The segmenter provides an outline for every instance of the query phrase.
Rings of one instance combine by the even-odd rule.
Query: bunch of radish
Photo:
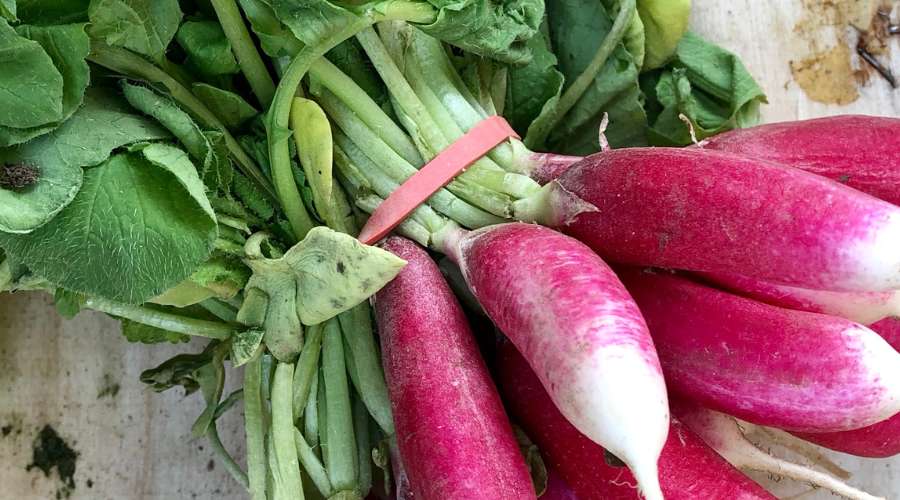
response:
[[[608,150],[575,162],[535,193],[514,202],[514,217],[520,220],[470,230],[444,219],[425,241],[456,264],[464,290],[503,335],[486,366],[475,341],[493,339],[492,332],[474,335],[458,302],[426,250],[403,238],[391,237],[381,245],[410,263],[377,297],[375,305],[382,341],[382,352],[396,423],[396,442],[411,498],[690,499],[774,498],[737,469],[759,470],[813,484],[849,498],[877,498],[845,484],[846,475],[806,442],[864,457],[890,457],[900,452],[900,319],[900,234],[900,166],[900,120],[856,116],[771,125],[727,133],[686,149],[648,148]],[[752,444],[744,434],[755,427],[789,444],[828,472],[774,458]],[[516,442],[510,419],[537,445],[547,471],[546,482],[533,482]]]

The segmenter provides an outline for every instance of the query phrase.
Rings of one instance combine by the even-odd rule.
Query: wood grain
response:
[[[54,498],[60,485],[56,477],[45,478],[38,470],[24,470],[31,461],[32,441],[42,426],[51,423],[80,454],[71,499],[236,499],[244,497],[240,489],[214,461],[207,443],[190,438],[190,425],[202,409],[199,397],[183,398],[177,390],[157,395],[138,382],[138,373],[184,350],[185,346],[140,346],[127,343],[120,334],[116,322],[100,314],[83,313],[70,322],[57,317],[49,297],[38,293],[0,296],[0,428],[10,426],[8,435],[0,437],[0,498],[33,499]],[[864,113],[900,116],[900,92],[893,91],[884,80],[874,77],[858,89],[859,99],[845,106],[813,102],[794,80],[789,63],[810,55],[810,32],[818,45],[834,44],[836,28],[823,21],[821,32],[796,30],[798,23],[808,22],[811,0],[694,0],[692,29],[739,54],[767,92],[770,104],[763,109],[764,121],[778,121],[846,113]],[[834,454],[835,460],[855,474],[850,483],[889,498],[900,498],[900,460],[865,460]],[[226,443],[238,457],[243,455],[241,417],[238,409],[224,419],[220,431]],[[785,481],[776,483],[761,475],[755,476],[782,497],[806,491],[806,487]],[[893,37],[888,61],[900,74],[900,37]],[[118,395],[97,397],[110,384],[119,384]],[[803,498],[830,498],[828,494],[819,492]],[[203,344],[190,344],[197,351]]]

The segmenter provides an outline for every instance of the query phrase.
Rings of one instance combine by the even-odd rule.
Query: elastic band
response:
[[[435,157],[407,180],[377,207],[360,233],[359,240],[366,244],[373,244],[381,239],[404,220],[412,211],[469,166],[505,140],[512,137],[518,139],[519,137],[505,119],[499,116],[491,116],[478,123],[465,134]]]

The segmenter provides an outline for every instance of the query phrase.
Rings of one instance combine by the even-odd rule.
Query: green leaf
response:
[[[527,41],[537,34],[544,15],[544,2],[540,0],[499,0],[495,1],[463,0],[428,0],[431,4],[440,9],[435,22],[427,25],[416,25],[421,29],[432,36],[476,54],[514,64],[525,64],[531,59],[531,54],[527,46]]]
[[[258,190],[256,186],[241,174],[236,173],[234,177],[233,192],[244,205],[255,214],[264,220],[270,219],[274,214],[274,209],[262,192]]]
[[[269,2],[276,16],[283,24],[287,26],[296,38],[306,45],[315,46],[333,34],[346,29],[360,17],[354,12],[328,0],[307,0],[300,2],[293,0],[270,0]]]
[[[16,8],[16,0],[0,0],[0,17],[4,18],[8,21],[12,22],[17,21]]]
[[[679,42],[687,30],[691,7],[691,0],[637,0],[637,6],[638,12],[643,25],[645,36],[645,56],[642,70],[646,71],[660,67],[672,58]]]
[[[635,64],[639,69],[643,67],[646,55],[646,35],[643,22],[639,14],[635,12],[624,36],[623,43],[626,49],[632,57]],[[614,5],[618,8],[619,4],[619,0],[615,0]]]
[[[184,387],[186,395],[193,393],[200,387],[195,375],[196,371],[212,361],[212,349],[208,348],[203,352],[199,354],[184,354],[178,355],[164,362],[155,368],[146,370],[140,374],[140,381],[149,385],[155,392],[161,392],[176,386]]]
[[[241,290],[246,283],[250,276],[250,271],[242,262],[235,258],[222,255],[215,255],[204,263],[187,279],[167,290],[162,294],[152,299],[153,303],[181,308],[196,304],[213,297],[226,300],[234,298]]]
[[[35,25],[53,25],[88,22],[88,17],[87,13],[90,0],[17,0],[17,15],[23,23]]]
[[[31,50],[23,52],[12,47],[10,52],[1,50],[17,60],[8,64],[3,61],[4,56],[0,54],[0,66],[4,66],[4,72],[17,78],[26,77],[8,87],[0,76],[0,95],[7,93],[19,103],[4,109],[5,104],[0,98],[0,106],[6,113],[0,112],[0,146],[19,144],[53,130],[64,120],[71,116],[81,104],[89,79],[89,69],[85,59],[90,49],[89,40],[82,24],[73,24],[47,27],[21,26],[16,28],[21,40],[28,39],[39,44],[45,55],[34,59]],[[0,48],[4,46],[3,36],[5,21],[0,20]],[[44,57],[49,57],[55,71],[49,72],[44,63]],[[23,105],[34,108],[33,112],[17,109]],[[53,111],[53,116],[45,114],[51,107]],[[20,87],[29,84],[29,89]]]
[[[232,339],[231,356],[232,366],[236,368],[248,362],[255,356],[259,349],[265,332],[261,329],[249,329],[244,331],[236,333]]]
[[[200,167],[198,171],[209,188],[213,190],[220,189],[226,190],[231,183],[233,172],[223,135],[219,132],[203,132],[188,113],[184,111],[172,100],[146,87],[123,82],[122,87],[125,97],[132,106],[155,119],[175,135],[189,153],[198,163]]]
[[[239,0],[242,9],[250,22],[252,30],[257,36],[264,52],[271,57],[276,58],[292,56],[299,52],[303,45],[286,26],[281,23],[270,6],[264,0]]]
[[[551,134],[547,141],[551,150],[562,153],[583,155],[595,152],[599,149],[598,130],[604,112],[609,114],[609,126],[605,135],[613,147],[646,145],[646,115],[643,108],[643,98],[638,81],[638,69],[630,53],[620,43],[610,56],[592,84]],[[613,19],[601,3],[590,0],[559,0],[548,4],[548,14],[551,44],[559,60],[559,68],[568,83],[572,81],[587,67],[604,38],[613,25]]]
[[[296,96],[292,106],[291,117],[295,140],[301,165],[306,179],[309,183],[316,213],[333,227],[332,220],[333,211],[332,202],[332,191],[333,187],[332,166],[333,143],[330,123],[325,113],[316,102]]]
[[[558,58],[551,52],[548,35],[542,32],[532,38],[528,43],[533,55],[532,59],[527,65],[509,67],[505,115],[514,129],[524,136],[529,126],[541,113],[551,100],[559,98],[563,87],[564,77],[556,68]]]
[[[678,116],[683,114],[690,119],[698,140],[735,128],[751,126],[757,123],[759,104],[766,102],[766,96],[737,56],[689,32],[681,39],[676,52],[676,59],[658,75],[658,79],[649,95],[651,99],[647,106],[654,111],[650,139],[656,145],[686,145],[691,143],[690,131]]]
[[[218,22],[212,21],[189,21],[182,24],[177,33],[176,38],[179,44],[187,55],[187,63],[196,68],[201,74],[211,77],[238,73],[240,69],[232,52],[230,44]]]
[[[146,56],[159,63],[163,59],[167,48],[176,34],[182,15],[178,0],[92,0],[89,9],[89,16],[91,23],[91,35],[102,40],[109,45],[125,48]]]
[[[203,191],[203,185],[186,154],[171,146],[152,144],[140,150],[116,155],[100,165],[85,171],[83,187],[73,201],[49,223],[26,235],[0,234],[0,245],[37,274],[66,289],[128,303],[139,303],[154,297],[188,277],[208,258],[217,235],[216,218]]]
[[[105,161],[113,149],[136,142],[169,138],[168,133],[152,121],[131,113],[129,107],[120,98],[96,89],[87,92],[83,106],[61,126],[52,132],[15,148],[0,149],[0,163],[28,163],[39,167],[41,176],[37,184],[29,189],[21,192],[0,190],[0,231],[19,233],[29,232],[44,224],[72,201],[82,184],[82,167],[89,167]]]
[[[216,114],[228,128],[236,128],[260,113],[238,94],[203,83],[196,83],[192,85],[192,92],[210,109],[215,110]]]
[[[21,128],[34,127],[60,119],[62,114],[63,78],[55,66],[53,60],[39,43],[20,35],[4,21],[0,18],[0,67],[4,68],[0,76],[0,126]]]
[[[265,344],[277,359],[289,362],[297,355],[302,344],[301,324],[312,325],[320,323],[361,303],[394,277],[406,262],[379,248],[363,245],[351,236],[320,226],[312,229],[305,239],[287,251],[282,258],[275,259],[263,258],[259,252],[252,252],[245,262],[254,271],[246,287],[245,302],[238,316],[240,322],[253,326],[264,326],[266,331]]]
[[[121,319],[121,325],[123,334],[129,342],[148,344],[169,343],[176,344],[189,342],[190,336],[166,330],[124,319]]]
[[[77,293],[68,291],[61,288],[57,288],[54,295],[54,302],[58,314],[68,319],[74,318],[80,311],[84,303],[84,296]]]

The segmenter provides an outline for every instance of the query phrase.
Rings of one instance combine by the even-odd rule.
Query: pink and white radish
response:
[[[900,204],[900,119],[895,118],[855,115],[839,116],[791,122],[768,124],[746,129],[738,129],[709,138],[700,144],[704,149],[726,151],[761,160],[766,160],[801,169],[832,179],[891,203]]]
[[[383,244],[384,248],[409,262],[402,272],[376,295],[375,310],[381,336],[384,365],[395,422],[400,455],[414,496],[417,500],[473,499],[482,498],[518,500],[535,497],[531,479],[498,395],[461,309],[437,267],[425,251],[408,240],[392,236]]]
[[[803,288],[769,282],[734,274],[718,273],[700,273],[704,279],[740,295],[773,305],[790,309],[827,314],[842,317],[868,326],[885,318],[900,315],[900,290],[877,292],[840,292]]]
[[[848,431],[831,433],[795,433],[798,437],[834,450],[859,456],[875,458],[883,458],[890,457],[900,454],[900,414],[896,414],[891,418],[863,428]],[[900,320],[891,318],[879,322],[871,326],[873,330],[881,335],[896,350],[900,351]]]
[[[673,399],[672,411],[674,415],[702,439],[706,444],[714,449],[736,468],[766,472],[808,483],[827,489],[837,494],[853,500],[876,500],[880,498],[852,487],[834,477],[819,471],[769,455],[747,440],[736,421],[730,416]]]
[[[623,460],[633,472],[646,499],[662,499],[657,473],[657,461],[668,432],[668,409],[665,385],[652,341],[640,312],[614,273],[598,256],[582,243],[547,228],[531,224],[512,223],[493,226],[469,232],[452,228],[439,235],[438,245],[459,267],[468,285],[490,318],[511,340],[528,361],[559,410],[579,431]]]
[[[496,366],[499,386],[508,408],[518,424],[522,426],[539,447],[549,470],[559,473],[563,481],[579,500],[637,500],[636,483],[628,468],[607,464],[604,449],[586,437],[568,422],[554,405],[527,362],[509,342],[499,345]],[[725,461],[678,421],[672,419],[667,440],[658,462],[661,488],[666,500],[720,499],[746,500],[757,499],[774,500],[773,496]]]
[[[900,287],[900,219],[900,208],[829,180],[799,170],[738,155],[700,149],[636,148],[605,151],[574,164],[535,196],[516,202],[516,217],[525,220],[535,220],[574,236],[611,261],[639,265],[648,265],[720,273],[734,273],[775,282],[830,290],[888,290]]]
[[[733,415],[753,423],[797,431],[826,432],[855,429],[881,421],[900,411],[900,355],[876,333],[865,327],[842,318],[775,307],[702,285],[676,275],[628,269],[620,272],[620,277],[638,304],[650,328],[670,389],[704,406]]]

